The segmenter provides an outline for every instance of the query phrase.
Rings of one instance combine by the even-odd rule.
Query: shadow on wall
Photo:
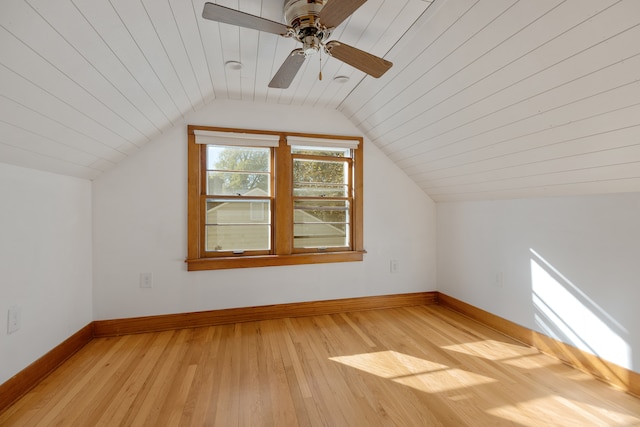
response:
[[[535,322],[540,331],[551,337],[623,367],[631,367],[632,363],[631,348],[626,339],[629,335],[628,330],[584,293],[579,286],[573,283],[540,254],[530,247],[530,255],[532,294]]]

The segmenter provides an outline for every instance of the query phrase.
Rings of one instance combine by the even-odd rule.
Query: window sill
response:
[[[344,262],[357,262],[363,260],[363,256],[366,251],[348,251],[342,252],[282,255],[243,256],[190,259],[185,260],[188,271],[197,271],[240,268],[247,268],[292,265],[314,264]]]

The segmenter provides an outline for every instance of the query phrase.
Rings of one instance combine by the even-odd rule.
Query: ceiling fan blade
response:
[[[338,26],[368,0],[330,0],[324,5],[319,14],[318,18],[321,23],[328,28],[333,28]]]
[[[278,88],[285,89],[289,87],[306,58],[303,49],[299,48],[293,50],[286,59],[272,79],[268,86],[271,88]]]
[[[239,11],[219,5],[208,2],[206,2],[204,6],[202,15],[205,19],[243,27],[276,34],[281,35],[285,35],[289,32],[289,28],[283,24]]]
[[[380,77],[392,67],[392,63],[384,59],[371,54],[338,41],[331,41],[325,44],[327,50],[330,55],[376,78]]]

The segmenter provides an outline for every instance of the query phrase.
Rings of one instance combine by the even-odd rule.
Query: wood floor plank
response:
[[[166,419],[166,412],[167,408],[163,405],[165,396],[169,393],[170,387],[175,380],[175,372],[180,362],[180,356],[183,351],[183,346],[187,338],[188,330],[180,330],[171,333],[171,339],[167,345],[167,349],[159,363],[151,373],[148,378],[149,387],[144,398],[141,402],[130,425],[138,426],[152,425],[159,417]]]
[[[258,321],[108,338],[95,339],[63,364],[45,380],[0,415],[0,425],[5,426],[248,426],[397,426],[418,425],[441,426],[640,426],[640,399],[609,386],[587,374],[444,307],[428,305]]]
[[[292,333],[289,327],[288,319],[283,319],[276,322],[278,329],[276,335],[274,333],[275,343],[282,358],[286,380],[292,403],[295,410],[297,425],[306,426],[319,425],[320,415],[315,405],[309,403],[312,398],[309,386],[302,374],[302,372],[293,340]],[[298,379],[302,378],[302,383]],[[296,374],[297,369],[300,373]]]
[[[66,382],[62,383],[67,387],[61,399],[52,399],[49,405],[45,406],[40,413],[38,421],[33,423],[33,426],[72,425],[74,417],[81,415],[72,409],[78,399],[86,399],[87,406],[83,410],[84,417],[91,413],[92,408],[104,403],[100,392],[109,386],[111,379],[117,376],[118,370],[123,368],[127,360],[131,355],[131,342],[136,337],[122,337],[125,339],[114,342],[113,346],[104,356],[100,358],[90,372],[79,381],[72,384]]]
[[[87,344],[86,348],[91,348],[92,354],[95,350],[95,358],[81,357],[77,353],[42,381],[39,387],[35,388],[5,411],[0,414],[0,421],[4,420],[9,425],[21,426],[26,425],[31,426],[37,422],[37,418],[47,412],[43,408],[53,400],[58,400],[63,392],[66,396],[69,392],[69,388],[88,378],[87,372],[96,368],[96,359],[98,355],[105,355],[110,351],[115,351],[112,340],[94,341]],[[51,384],[57,384],[57,387],[52,387]]]
[[[203,328],[206,332],[203,343],[203,349],[198,362],[202,368],[199,371],[199,385],[194,392],[193,409],[191,416],[190,424],[203,426],[207,424],[207,420],[213,419],[214,409],[214,403],[219,390],[220,382],[216,380],[218,374],[223,368],[222,358],[218,357],[221,346],[222,338],[224,331],[230,329],[226,325],[225,327],[209,328]]]
[[[263,335],[265,339],[266,367],[265,365],[266,372],[260,371],[261,379],[268,384],[268,390],[271,400],[271,413],[274,426],[283,426],[300,424],[296,415],[296,410],[292,391],[288,384],[285,356],[282,352],[279,340],[283,335],[284,329],[281,322],[263,321],[261,324]]]
[[[117,398],[112,399],[117,402],[112,406],[113,412],[108,409],[101,420],[106,422],[113,421],[112,425],[131,425],[145,402],[149,401],[156,373],[167,357],[168,349],[175,343],[176,335],[174,331],[166,331],[161,333],[151,335],[152,339],[148,345],[147,349],[142,351],[139,361],[140,365],[135,374],[131,376]]]

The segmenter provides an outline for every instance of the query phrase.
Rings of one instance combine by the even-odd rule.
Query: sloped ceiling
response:
[[[347,117],[436,201],[640,191],[640,0],[369,0],[334,32],[332,37],[392,61],[395,66],[380,79],[371,78],[331,57],[309,58],[289,89],[268,89],[267,84],[288,53],[297,46],[293,40],[201,19],[203,0],[2,0],[0,7],[0,161],[90,179],[95,178],[205,104],[220,99],[336,109]],[[219,4],[281,22],[284,0],[217,0]],[[244,65],[240,71],[225,67],[227,61],[239,61]],[[332,80],[337,76],[349,76],[347,84]],[[318,81],[320,67],[324,78]]]

